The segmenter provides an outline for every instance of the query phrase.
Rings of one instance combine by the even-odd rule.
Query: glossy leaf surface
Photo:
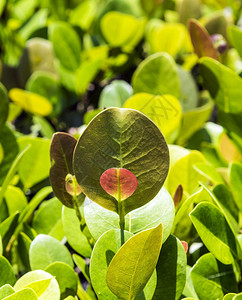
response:
[[[218,108],[227,113],[233,113],[237,114],[242,113],[242,104],[236,99],[240,99],[242,95],[242,80],[237,74],[227,67],[216,61],[210,58],[202,58],[200,61],[200,66],[201,74],[203,78],[204,86],[208,89]]]
[[[234,258],[241,258],[241,250],[238,242],[236,237],[230,227],[225,217],[221,211],[212,204],[208,203],[199,203],[195,208],[190,214],[190,217],[198,233],[205,245],[214,256],[220,261],[225,264],[230,264],[234,262]],[[220,251],[216,251],[218,246],[219,246]]]
[[[172,228],[175,212],[173,200],[172,198],[165,188],[163,187],[160,191],[155,198],[145,205],[127,214],[125,218],[125,229],[135,234],[143,230],[155,227],[162,222],[163,228],[163,242],[166,240],[170,233]],[[105,232],[111,229],[119,229],[119,218],[117,214],[106,209],[97,204],[86,199],[84,209],[84,213],[86,222],[89,229],[94,239],[96,240]]]
[[[35,292],[30,288],[25,288],[3,299],[10,300],[26,300],[24,299],[33,300],[37,300],[41,298],[38,298]]]
[[[35,238],[31,244],[29,254],[31,269],[33,270],[44,269],[50,264],[56,261],[58,261],[63,262],[73,267],[73,264],[71,256],[67,248],[54,238],[47,235],[41,234]]]
[[[55,278],[50,274],[42,270],[34,270],[36,271],[32,271],[25,274],[19,279],[18,280],[14,286],[15,291],[20,291],[24,288],[28,287],[32,289],[38,294],[38,298],[36,299],[43,300],[59,300],[60,298],[60,292],[58,284]],[[39,289],[42,284],[43,289]],[[29,299],[27,298],[22,298],[25,299]],[[48,285],[45,284],[48,283]]]
[[[113,258],[108,268],[106,278],[107,284],[111,291],[121,299],[134,299],[143,289],[148,281],[154,270],[159,256],[162,243],[162,233],[163,229],[161,223],[157,227],[143,231],[130,238],[119,250]]]
[[[208,253],[199,258],[199,259],[192,269],[191,274],[192,281],[197,294],[200,299],[208,300],[215,299],[223,299],[223,294],[230,292],[237,292],[237,286],[234,273],[233,274],[233,269],[232,265],[225,265],[216,260],[214,256],[210,253]]]
[[[6,284],[2,286],[1,285],[0,292],[0,300],[4,299],[6,297],[11,295],[11,294],[15,293],[15,290],[13,289],[11,285],[7,284]]]
[[[74,172],[77,180],[84,193],[92,200],[104,207],[110,210],[117,212],[117,201],[103,190],[99,182],[101,174],[109,168],[126,168],[136,176],[138,183],[138,187],[132,196],[123,201],[125,213],[126,213],[147,203],[158,193],[166,177],[168,170],[168,151],[166,143],[161,133],[151,120],[142,114],[134,110],[128,109],[109,108],[99,114],[91,121],[86,129],[79,139],[74,152]],[[92,151],[89,150],[91,146]]]

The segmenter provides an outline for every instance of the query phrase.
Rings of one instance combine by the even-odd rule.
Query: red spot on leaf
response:
[[[103,173],[100,178],[100,183],[103,189],[110,195],[114,197],[118,200],[120,197],[120,200],[124,200],[131,196],[135,191],[137,187],[138,184],[136,176],[133,173],[126,169],[122,168],[110,168]]]
[[[181,241],[182,244],[184,248],[186,253],[187,253],[188,249],[188,243],[185,241]]]

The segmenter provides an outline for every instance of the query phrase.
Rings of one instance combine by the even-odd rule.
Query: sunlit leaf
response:
[[[113,211],[118,212],[118,202],[104,191],[99,182],[101,176],[104,171],[110,168],[123,168],[127,169],[134,174],[138,182],[138,187],[134,193],[123,202],[125,214],[132,210],[141,206],[149,202],[160,190],[168,171],[168,151],[166,143],[161,133],[151,120],[144,115],[134,110],[129,109],[109,108],[97,115],[89,124],[79,139],[74,152],[74,171],[77,180],[84,193],[92,200],[104,207]]]
[[[28,112],[39,115],[44,116],[45,116],[49,115],[52,111],[52,106],[49,100],[46,98],[37,94],[26,91],[21,89],[15,88],[14,88],[10,90],[9,95],[12,101]]]
[[[110,168],[103,173],[100,178],[100,183],[102,187],[109,195],[113,196],[116,200],[121,201],[125,200],[133,194],[137,188],[138,183],[136,178],[134,174],[128,170],[126,169],[120,168]]]
[[[130,238],[118,251],[113,258],[108,268],[106,278],[107,284],[111,291],[121,299],[134,299],[142,290],[145,286],[153,272],[155,268],[160,252],[162,241],[162,233],[163,229],[161,223],[157,227],[143,231]]]

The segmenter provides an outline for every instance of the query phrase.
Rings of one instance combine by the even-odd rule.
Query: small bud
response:
[[[220,54],[223,54],[226,50],[228,46],[228,45],[224,37],[220,34],[214,34],[210,36],[211,39],[215,47]]]

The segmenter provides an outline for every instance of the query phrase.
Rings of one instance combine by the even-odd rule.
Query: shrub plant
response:
[[[0,250],[0,299],[86,300],[107,299],[156,299],[225,300],[242,298],[241,259],[242,236],[241,232],[242,142],[242,107],[241,20],[242,8],[240,0],[166,0],[160,1],[132,0],[54,0],[2,0],[0,4]]]

